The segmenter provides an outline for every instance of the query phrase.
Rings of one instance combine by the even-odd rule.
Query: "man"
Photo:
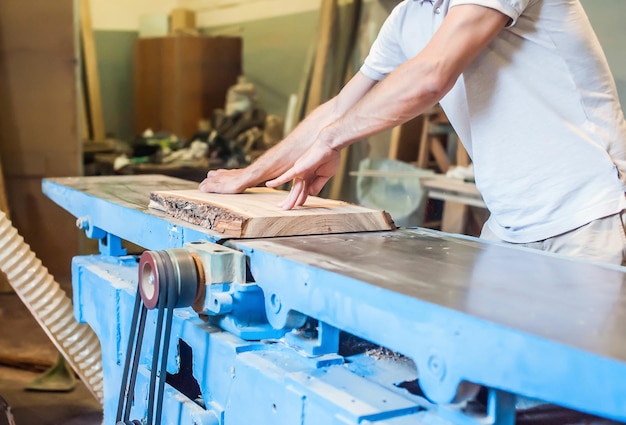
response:
[[[317,194],[337,169],[341,149],[358,140],[407,121],[440,103],[473,160],[477,185],[491,213],[481,237],[622,265],[626,240],[620,213],[626,208],[622,170],[626,169],[626,125],[608,65],[579,0],[406,0],[397,5],[384,24],[361,69],[336,97],[317,108],[285,139],[246,169],[211,171],[200,185],[202,191],[235,193],[265,181],[272,188],[293,180],[292,189],[281,206],[286,209],[302,205],[309,194]]]

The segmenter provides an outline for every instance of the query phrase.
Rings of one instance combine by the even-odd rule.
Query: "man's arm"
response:
[[[321,188],[318,182],[328,180],[329,167],[334,163],[337,151],[360,139],[401,124],[431,108],[451,89],[462,72],[499,33],[509,21],[509,17],[496,10],[476,5],[460,5],[451,8],[439,29],[425,48],[416,56],[393,71],[339,118],[324,128],[311,148],[287,172],[266,184],[272,188],[294,179],[291,192],[282,206],[286,209],[303,204],[308,194],[317,194]]]
[[[316,141],[321,130],[344,114],[350,108],[374,86],[377,82],[358,72],[344,87],[338,95],[318,107],[312,112],[288,135],[281,142],[270,149],[249,166],[243,169],[209,171],[205,180],[200,184],[199,189],[205,192],[236,193],[278,176],[292,167],[296,160],[302,156]]]
[[[330,146],[338,150],[357,140],[383,130],[397,126],[419,115],[433,107],[452,88],[463,71],[501,31],[509,21],[509,17],[496,10],[474,5],[460,5],[450,9],[441,26],[427,45],[417,56],[399,67],[347,113],[324,129],[320,137],[330,141]]]

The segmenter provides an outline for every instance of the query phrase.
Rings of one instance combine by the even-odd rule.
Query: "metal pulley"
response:
[[[121,385],[116,421],[117,425],[144,423],[136,420],[129,420],[132,405],[147,315],[147,310],[157,310],[156,326],[153,347],[154,354],[150,371],[149,392],[146,424],[151,425],[159,425],[162,417],[162,406],[173,313],[173,309],[191,306],[202,293],[200,289],[204,286],[204,274],[202,264],[196,256],[186,249],[173,249],[162,251],[145,251],[140,257],[138,277],[138,285]]]
[[[161,296],[165,297],[164,301],[168,305],[172,301],[174,308],[178,308],[191,306],[200,292],[200,288],[203,283],[203,269],[200,261],[196,256],[186,249],[174,249],[162,251],[146,251],[140,256],[139,271],[139,291],[143,302],[146,308],[151,310],[157,307]],[[172,284],[174,291],[163,291],[164,287],[169,289]],[[176,300],[167,300],[169,296],[174,296]]]

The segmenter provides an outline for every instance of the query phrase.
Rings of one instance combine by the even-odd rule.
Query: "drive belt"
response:
[[[140,258],[139,279],[129,334],[127,350],[121,382],[116,419],[117,425],[136,424],[159,425],[163,416],[162,408],[167,364],[174,309],[191,305],[197,296],[199,283],[197,263],[186,249],[160,251],[145,251]],[[148,402],[146,412],[147,417],[146,422],[130,419],[145,333],[148,310],[156,309],[156,319],[152,349],[153,356],[150,368],[150,375],[148,389]]]

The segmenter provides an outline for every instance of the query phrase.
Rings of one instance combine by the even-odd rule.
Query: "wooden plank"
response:
[[[325,100],[324,86],[326,81],[329,56],[332,50],[332,45],[336,35],[335,26],[335,22],[337,18],[337,0],[322,0],[320,12],[320,19],[319,32],[310,90],[308,95],[306,111],[307,115],[311,112]]]
[[[489,212],[484,208],[479,208],[463,203],[449,201],[445,201],[441,225],[441,231],[451,233],[464,234],[478,237],[481,233],[483,227],[489,216]]]
[[[284,210],[277,205],[285,199],[287,192],[264,188],[252,188],[241,194],[208,194],[195,190],[157,191],[150,194],[150,207],[163,211],[179,219],[237,238],[247,238],[320,234],[365,231],[390,230],[395,228],[392,219],[385,211],[372,209],[339,201],[329,200],[310,196],[304,206],[290,210]]]
[[[54,204],[42,194],[41,178],[51,176],[80,176],[82,159],[79,140],[78,82],[77,75],[79,59],[77,55],[76,40],[77,19],[74,0],[1,0],[0,5],[0,27],[3,33],[0,42],[0,144],[6,186],[13,224],[58,282],[71,284],[71,260],[78,252],[78,231],[75,225],[75,218]]]
[[[441,139],[439,135],[431,135],[429,142],[431,153],[434,158],[437,165],[441,173],[446,173],[450,167],[450,160],[448,156],[447,152],[442,143]]]
[[[424,187],[428,190],[437,190],[461,196],[465,196],[482,202],[482,196],[476,187],[475,183],[462,181],[462,180],[451,178],[444,175],[438,175],[434,178],[428,178],[423,180]]]
[[[456,165],[466,167],[470,165],[471,161],[471,160],[467,151],[463,145],[460,139],[457,139],[457,143],[456,161]]]
[[[135,40],[133,58],[133,79],[134,101],[135,105],[134,110],[134,130],[135,134],[142,134],[146,129],[150,128],[156,132],[163,129],[161,111],[162,106],[161,97],[162,92],[161,83],[163,79],[161,74],[169,71],[164,71],[161,61],[161,56],[164,49],[164,43],[155,38]],[[172,102],[171,98],[168,103]]]
[[[81,84],[78,90],[79,98],[79,122],[81,138],[84,143],[89,143],[93,141],[90,135],[90,127],[88,118],[87,107],[87,100],[85,97],[84,89]]]
[[[449,233],[463,234],[465,231],[468,219],[469,208],[466,204],[449,201],[445,201],[441,227],[441,231]]]
[[[388,158],[391,159],[412,163],[416,161],[418,157],[418,148],[420,145],[420,141],[423,137],[422,134],[424,123],[424,115],[420,115],[393,129],[391,135],[391,139]]]
[[[5,185],[4,180],[4,176],[2,170],[2,165],[0,160],[0,210],[10,217]],[[10,285],[6,276],[3,272],[0,271],[0,294],[13,292],[11,285]]]
[[[0,210],[6,214],[10,219],[10,215],[7,197],[3,170],[2,166],[2,162],[0,160]]]
[[[342,86],[349,82],[354,73],[353,58],[355,55],[360,24],[362,7],[362,0],[354,0],[351,10],[350,25],[350,31],[346,49],[344,62],[342,68],[343,79],[340,86]],[[329,199],[341,199],[349,160],[349,156],[351,149],[351,147],[341,150],[340,163],[337,170],[330,183]]]
[[[89,120],[91,124],[93,141],[102,141],[106,138],[101,96],[99,75],[97,65],[97,58],[93,33],[90,2],[89,0],[80,0],[80,28],[83,59],[85,71],[85,77],[87,85],[87,91],[89,111]]]
[[[293,118],[293,123],[290,130],[294,128],[306,115],[306,110],[307,100],[309,95],[315,55],[315,47],[316,43],[312,43],[307,53],[300,82],[298,87],[296,103]]]
[[[441,225],[441,230],[450,233],[469,234],[475,236],[479,236],[482,226],[488,217],[488,212],[481,195],[474,183],[459,180],[442,176],[437,176],[436,178],[426,179],[422,181],[430,199],[438,199],[444,201],[444,206]]]

